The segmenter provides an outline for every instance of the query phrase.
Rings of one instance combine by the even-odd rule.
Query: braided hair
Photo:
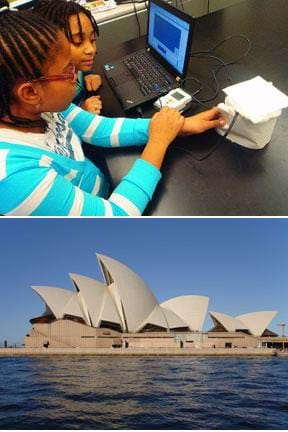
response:
[[[31,79],[36,79],[43,75],[43,67],[56,51],[58,39],[58,29],[46,20],[36,16],[32,12],[26,11],[17,11],[9,9],[9,4],[7,0],[0,0],[0,122],[17,126],[27,127],[36,126],[37,122],[27,119],[14,116],[11,112],[11,104],[13,101],[13,89],[16,84],[22,81],[27,81]],[[2,119],[8,115],[9,122]]]
[[[66,36],[70,43],[73,43],[73,38],[70,27],[69,19],[72,15],[76,15],[80,32],[82,38],[82,28],[80,19],[79,14],[81,13],[85,15],[89,20],[95,33],[99,36],[99,29],[97,24],[93,16],[90,11],[85,8],[78,3],[72,0],[38,0],[33,9],[36,13],[47,19],[62,30],[63,30]]]

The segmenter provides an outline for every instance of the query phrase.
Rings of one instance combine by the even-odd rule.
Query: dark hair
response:
[[[90,21],[94,31],[99,37],[99,29],[97,24],[93,16],[90,11],[86,9],[78,3],[74,1],[60,0],[38,0],[35,5],[33,9],[36,13],[47,19],[57,26],[62,30],[63,30],[69,42],[73,43],[73,39],[69,23],[69,18],[73,15],[77,15],[78,24],[80,32],[82,38],[82,28],[79,15],[82,12]]]
[[[43,75],[43,68],[45,64],[52,56],[52,52],[54,53],[58,38],[58,29],[46,20],[36,16],[32,12],[26,11],[19,11],[9,10],[9,4],[7,0],[0,0],[0,102],[0,122],[9,124],[2,118],[7,115],[13,125],[27,127],[36,126],[37,122],[27,119],[16,117],[11,113],[12,91],[16,83],[22,80],[36,79]]]

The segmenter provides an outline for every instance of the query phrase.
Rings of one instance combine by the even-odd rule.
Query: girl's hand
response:
[[[94,114],[100,114],[102,108],[102,104],[101,97],[99,96],[93,96],[83,101],[81,106],[83,109]]]
[[[152,117],[150,126],[149,135],[149,142],[153,141],[157,146],[163,146],[167,148],[169,144],[173,141],[184,126],[184,117],[180,113],[173,109],[166,107],[164,107],[157,113]]]
[[[184,124],[184,117],[179,112],[167,107],[163,107],[159,113],[155,114],[151,120],[149,132],[149,138],[147,144],[142,153],[141,158],[145,160],[159,169],[162,165],[165,154],[169,145],[176,137]]]
[[[225,126],[225,120],[221,119],[220,111],[216,108],[212,108],[212,109],[205,111],[193,116],[185,118],[183,126],[180,132],[180,135],[198,134],[214,128],[221,127]]]
[[[87,91],[95,91],[99,89],[99,88],[102,84],[102,79],[100,75],[93,74],[89,74],[84,76],[84,80],[85,86]]]

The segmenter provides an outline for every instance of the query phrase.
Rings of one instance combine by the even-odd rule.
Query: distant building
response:
[[[171,347],[176,346],[187,347],[223,347],[238,346],[257,347],[261,342],[260,337],[277,335],[266,330],[277,311],[255,312],[234,318],[228,315],[212,312],[210,314],[215,326],[209,333],[202,330],[208,307],[209,298],[204,296],[190,295],[176,297],[159,304],[151,290],[139,276],[125,265],[112,258],[96,254],[104,279],[104,283],[89,277],[76,274],[69,274],[76,291],[47,286],[32,286],[45,303],[45,311],[41,316],[31,319],[32,328],[25,338],[25,347],[57,347],[61,348],[70,347],[88,348],[99,347]]]

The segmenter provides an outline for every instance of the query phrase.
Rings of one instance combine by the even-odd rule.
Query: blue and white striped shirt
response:
[[[116,119],[96,116],[72,104],[64,113],[48,113],[42,114],[48,125],[46,133],[38,134],[22,132],[4,128],[0,130],[0,213],[5,215],[58,216],[110,216],[141,215],[150,200],[161,177],[160,171],[152,165],[139,158],[109,197],[107,197],[108,185],[103,173],[90,161],[84,156],[81,145],[81,140],[102,147],[113,147],[137,145],[143,145],[147,142],[150,120],[142,119],[128,119],[120,118]]]

